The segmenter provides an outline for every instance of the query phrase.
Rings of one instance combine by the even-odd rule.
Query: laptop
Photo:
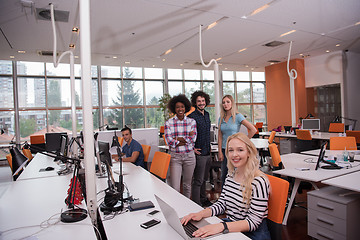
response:
[[[199,228],[205,226],[209,224],[206,220],[202,219],[201,221],[192,221],[190,222],[185,226],[181,224],[180,219],[176,212],[172,207],[159,197],[158,196],[154,194],[156,199],[163,214],[168,224],[184,239],[208,239],[219,235],[223,233],[221,233],[206,237],[207,238],[197,238],[192,236],[192,233],[198,229]],[[189,230],[188,231],[188,235],[185,230],[189,224],[190,229],[192,224],[195,229]]]

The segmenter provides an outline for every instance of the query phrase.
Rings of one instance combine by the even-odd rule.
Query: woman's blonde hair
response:
[[[257,158],[257,150],[255,146],[249,138],[243,133],[239,132],[228,137],[226,147],[227,166],[230,175],[235,175],[235,168],[231,161],[229,157],[228,150],[228,146],[230,141],[236,138],[244,143],[245,143],[249,155],[245,166],[243,174],[244,174],[243,191],[243,197],[245,202],[249,205],[250,203],[252,191],[252,186],[251,184],[256,176],[264,176],[266,175],[259,170],[259,161]]]
[[[220,116],[220,125],[225,118],[226,116],[226,111],[225,111],[223,106],[222,103],[225,98],[229,98],[232,104],[231,111],[230,109],[233,122],[235,122],[236,116],[236,115],[238,112],[236,106],[236,104],[232,96],[233,95],[225,95],[222,99],[221,104],[221,108],[220,106],[221,111]]]

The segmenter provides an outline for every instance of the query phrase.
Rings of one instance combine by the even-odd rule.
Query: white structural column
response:
[[[201,29],[201,25],[199,25],[199,43],[200,59],[203,66],[207,68],[212,64],[210,63],[214,63],[214,78],[215,90],[214,88],[215,96],[215,113],[216,125],[217,125],[219,117],[220,117],[220,93],[219,74],[219,67],[217,62],[215,59],[211,59],[211,61],[206,65],[203,60],[202,55],[202,47],[201,34],[202,30]]]
[[[291,69],[291,72],[289,69],[290,56],[291,54],[292,40],[290,43],[288,58],[287,65],[287,71],[290,78],[290,88],[291,106],[291,111],[292,127],[296,127],[296,115],[295,98],[295,94],[294,81],[297,77],[297,73],[295,69]]]
[[[93,223],[96,224],[97,216],[96,181],[94,151],[94,146],[93,123],[91,93],[92,93],[91,74],[91,59],[90,16],[90,0],[79,0],[80,22],[80,40],[81,62],[81,70],[83,110],[83,125],[84,147],[85,175],[86,181],[87,203],[88,210]]]

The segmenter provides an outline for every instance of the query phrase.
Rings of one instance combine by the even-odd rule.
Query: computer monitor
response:
[[[110,151],[110,146],[109,142],[99,141],[98,142],[99,151],[100,161],[106,164],[109,164],[109,166],[112,166],[112,161]]]
[[[303,119],[302,122],[302,129],[309,130],[320,130],[320,119]]]
[[[58,153],[60,152],[61,144],[61,136],[66,136],[67,138],[67,133],[65,132],[55,132],[53,133],[47,133],[45,134],[46,148],[45,148],[47,152],[53,152]]]
[[[321,146],[320,152],[319,155],[315,169],[316,171],[319,168],[320,162],[327,164],[329,165],[326,165],[320,167],[323,169],[339,169],[343,168],[339,166],[335,163],[329,162],[331,161],[324,160],[325,151],[328,143],[328,141],[325,141]]]
[[[62,156],[67,156],[68,154],[67,155],[68,146],[67,144],[68,140],[67,135],[61,135],[61,139],[60,150],[59,154]]]

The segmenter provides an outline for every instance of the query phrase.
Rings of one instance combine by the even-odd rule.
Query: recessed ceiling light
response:
[[[79,28],[75,27],[73,27],[72,30],[72,32],[76,32],[76,34],[79,30]]]
[[[250,66],[246,65],[244,66],[247,68]]]
[[[152,65],[152,67],[155,67],[155,65]]]
[[[293,30],[289,31],[280,35],[280,37],[282,37],[290,34],[296,32],[296,30]]]
[[[251,70],[254,70],[254,68],[251,68]]]
[[[238,53],[242,52],[248,49],[246,48],[244,48],[239,50],[238,49]]]
[[[330,51],[331,50],[326,50],[326,53],[329,53]]]
[[[341,45],[339,44],[334,45],[337,47],[338,47]]]
[[[125,61],[125,64],[130,64],[132,62],[128,61]]]
[[[223,58],[220,57],[215,60],[218,61],[219,61]]]
[[[80,57],[76,55],[76,56],[73,57],[77,59]]]
[[[27,52],[23,50],[18,50],[18,54],[19,53],[23,54]]]
[[[225,68],[226,71],[228,68]]]
[[[14,56],[10,56],[11,59],[14,59],[16,57]]]
[[[114,59],[115,59],[119,58],[116,56],[111,57]]]
[[[298,55],[302,56],[305,55],[301,53]]]
[[[69,44],[69,48],[75,48],[75,44]]]
[[[270,65],[273,65],[274,63],[275,62],[271,62]]]
[[[167,61],[165,60],[167,59],[162,59],[163,62]]]
[[[166,51],[163,55],[166,55],[170,53],[171,51],[172,53],[172,49],[170,49]]]

